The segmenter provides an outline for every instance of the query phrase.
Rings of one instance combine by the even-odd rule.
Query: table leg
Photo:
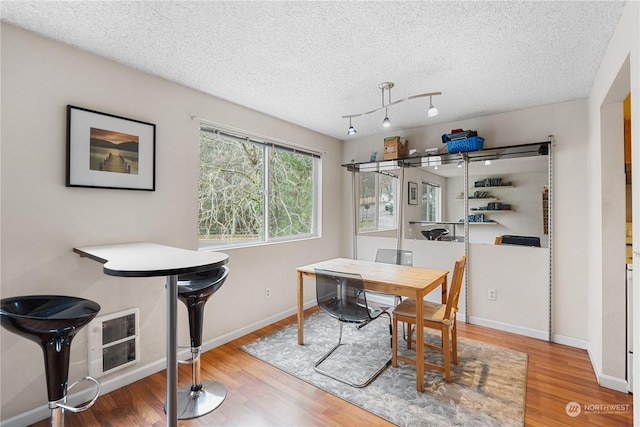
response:
[[[303,272],[297,272],[297,280],[298,284],[297,297],[297,316],[298,338],[298,344],[303,346],[304,342],[304,323],[303,300]]]
[[[166,423],[167,427],[177,427],[177,366],[177,283],[178,275],[167,276],[167,287],[166,285],[167,299],[166,303],[167,307],[166,356],[167,361],[166,376],[166,396],[167,400],[166,407]]]
[[[424,296],[421,291],[417,291],[416,298],[416,388],[418,392],[424,392],[424,324],[423,303],[422,303]]]

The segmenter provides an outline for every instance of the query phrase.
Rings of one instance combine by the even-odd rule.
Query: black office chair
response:
[[[339,321],[340,331],[338,343],[315,363],[314,370],[319,373],[354,387],[360,388],[368,385],[390,365],[391,358],[387,359],[381,368],[360,383],[354,383],[333,374],[320,368],[320,365],[342,344],[343,323],[354,323],[358,330],[383,314],[389,316],[389,330],[391,335],[391,317],[387,311],[389,307],[372,307],[368,305],[361,275],[316,269],[315,273],[316,283],[316,294],[318,306]],[[350,361],[345,361],[345,368],[352,368]]]
[[[435,229],[425,230],[421,230],[422,235],[429,240],[443,240],[444,237],[449,234],[449,230],[448,230],[444,228],[433,228]]]

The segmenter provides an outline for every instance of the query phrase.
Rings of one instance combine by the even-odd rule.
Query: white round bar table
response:
[[[166,411],[168,427],[177,427],[177,363],[177,278],[179,274],[202,272],[226,264],[228,260],[228,255],[220,252],[201,252],[171,247],[152,243],[142,242],[73,248],[73,250],[82,257],[86,257],[103,264],[103,270],[106,275],[125,277],[147,277],[166,276],[166,295],[167,317],[166,334],[167,340],[166,355],[167,363],[166,376],[167,380],[166,389],[167,400]]]

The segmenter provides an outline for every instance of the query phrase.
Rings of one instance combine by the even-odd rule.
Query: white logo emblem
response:
[[[574,401],[570,401],[566,406],[565,410],[567,415],[571,417],[577,417],[581,412],[581,408],[580,404]]]

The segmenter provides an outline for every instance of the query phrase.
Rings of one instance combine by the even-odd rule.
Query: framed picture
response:
[[[136,120],[67,105],[67,158],[66,187],[83,187],[117,189],[155,191],[155,125]]]
[[[417,183],[413,182],[408,182],[408,204],[411,205],[417,205],[418,203],[418,187]]]

